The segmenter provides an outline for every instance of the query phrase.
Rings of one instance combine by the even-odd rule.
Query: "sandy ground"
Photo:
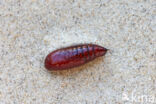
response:
[[[152,104],[156,103],[156,0],[0,0],[0,104],[138,104],[142,103],[145,104]],[[78,44],[80,43],[95,43],[111,50],[105,56],[97,59],[83,66],[69,70],[60,72],[48,72],[44,67],[44,60],[47,54],[52,51],[59,48],[72,45]]]

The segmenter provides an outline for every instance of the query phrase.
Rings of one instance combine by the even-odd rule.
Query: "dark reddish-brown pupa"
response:
[[[54,70],[62,70],[71,68],[79,66],[88,62],[96,58],[97,57],[105,55],[107,51],[107,49],[101,46],[93,44],[79,44],[81,45],[77,45],[64,48],[59,49],[52,52],[48,54],[45,60],[45,68],[51,71]]]

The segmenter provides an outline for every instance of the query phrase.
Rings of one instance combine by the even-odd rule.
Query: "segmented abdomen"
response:
[[[78,45],[72,46],[65,48],[59,49],[53,52],[52,52],[46,57],[45,62],[45,67],[49,70],[59,70],[66,69],[82,65],[83,64],[96,58],[97,57],[105,55],[105,54],[107,51],[107,49],[98,45],[92,44],[81,44],[83,45]]]
[[[90,45],[86,44],[87,45],[80,45],[71,47],[71,51],[72,50],[70,55],[69,53],[69,57],[71,57],[71,53],[73,57],[71,58],[79,60],[78,59],[80,60],[81,58],[84,62],[89,61],[95,58],[95,56],[94,45]]]

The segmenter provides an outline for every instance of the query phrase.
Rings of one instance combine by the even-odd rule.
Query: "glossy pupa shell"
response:
[[[48,54],[45,60],[45,68],[51,71],[53,70],[57,71],[55,70],[62,70],[71,68],[79,66],[84,64],[90,61],[95,59],[95,58],[105,55],[107,51],[107,49],[101,46],[94,44],[81,44],[77,45],[71,46],[68,47],[59,49],[52,52]]]

